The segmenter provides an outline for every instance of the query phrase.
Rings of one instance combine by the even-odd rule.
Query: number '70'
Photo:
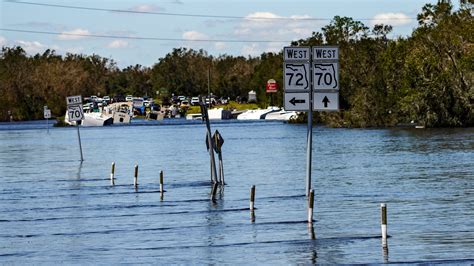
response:
[[[69,110],[69,117],[81,117],[81,113],[80,111],[76,109],[77,110]]]

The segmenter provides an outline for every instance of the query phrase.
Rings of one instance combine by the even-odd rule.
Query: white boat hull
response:
[[[267,115],[270,113],[275,112],[280,110],[280,108],[276,107],[269,107],[266,109],[261,109],[249,110],[237,116],[237,119],[240,120],[252,120],[265,119],[266,115]]]
[[[274,112],[270,113],[266,115],[265,120],[273,120],[284,121],[288,121],[293,118],[297,118],[298,116],[297,112],[293,111],[289,111],[281,110],[282,111]]]

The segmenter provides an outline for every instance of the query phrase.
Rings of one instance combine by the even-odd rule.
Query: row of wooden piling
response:
[[[381,203],[381,227],[382,243],[383,247],[387,247],[388,228],[387,227],[387,207],[385,203]],[[307,215],[308,219],[307,220],[309,225],[312,226],[313,221],[314,203],[314,191],[315,190],[311,189],[308,199],[308,206]],[[251,219],[253,223],[255,220],[255,213],[254,215],[255,207],[255,196],[256,188],[254,184],[250,190],[250,197],[249,208],[251,212]],[[160,172],[160,197],[163,201],[164,191],[164,174],[162,170]],[[112,162],[110,178],[111,185],[114,186],[115,184],[115,162]],[[211,194],[211,200],[215,201],[217,191],[218,187],[218,183],[213,183]],[[135,165],[134,170],[134,187],[138,189],[138,165]]]
[[[163,199],[164,189],[164,174],[162,170],[160,172],[160,189],[161,199]],[[112,186],[116,185],[115,184],[115,162],[112,162],[111,168],[110,181]],[[138,165],[135,165],[134,168],[134,186],[137,190],[138,186]]]

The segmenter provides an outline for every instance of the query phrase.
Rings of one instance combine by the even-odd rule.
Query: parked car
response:
[[[190,102],[191,105],[196,106],[194,105],[199,105],[199,101],[200,103],[199,98],[200,97],[192,97],[191,101]]]
[[[83,105],[83,111],[86,112],[92,111],[93,107],[93,103],[89,102],[84,104]]]
[[[127,102],[132,102],[133,100],[133,96],[131,95],[127,95],[125,99]]]
[[[113,97],[113,102],[125,102],[126,100],[124,96],[120,94],[116,95]]]
[[[135,113],[139,115],[144,115],[145,113],[145,109],[144,102],[143,98],[133,98],[133,107],[134,113]]]
[[[225,105],[229,103],[229,98],[227,97],[223,97],[219,100],[220,102],[220,104],[224,104]]]
[[[215,105],[216,105],[216,100],[213,98],[207,98],[206,97],[205,102],[207,106],[211,106],[211,107]]]
[[[190,106],[189,101],[185,100],[183,100],[182,102],[181,100],[180,107],[180,108],[184,109],[188,109]]]
[[[107,104],[111,102],[111,98],[108,96],[104,96],[103,98],[104,99],[102,100],[107,102]]]
[[[150,105],[151,111],[159,111],[161,110],[161,106],[160,105],[156,103],[153,103]]]

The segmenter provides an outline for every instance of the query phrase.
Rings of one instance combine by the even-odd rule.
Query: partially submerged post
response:
[[[385,248],[387,245],[387,207],[385,203],[382,203],[381,206],[381,228],[382,240],[382,244]]]
[[[134,187],[137,188],[138,186],[138,165],[135,165],[134,170]]]
[[[255,195],[255,186],[254,184],[251,188],[250,195],[250,211],[254,211],[254,207]]]
[[[214,203],[216,195],[216,194],[218,187],[218,183],[216,183],[218,182],[214,183],[212,188],[211,195],[211,199]]]
[[[163,184],[164,174],[162,170],[160,172],[160,193],[163,193],[164,192],[163,187],[164,189]]]
[[[308,223],[311,225],[313,221],[313,216],[314,198],[314,191],[315,190],[311,189],[308,201]]]
[[[210,159],[211,180],[212,183],[217,183],[217,177],[215,161],[214,154],[213,142],[211,138],[211,131],[208,113],[206,103],[202,101],[202,97],[200,97],[200,103],[202,118],[206,123],[207,135],[206,135],[208,151],[209,151]]]
[[[115,178],[114,176],[115,168],[115,162],[112,162],[112,164],[110,178],[111,185],[114,186],[115,184],[115,180],[114,182]]]
[[[218,155],[219,165],[219,182],[223,185],[225,185],[224,178],[223,160],[222,155],[222,145],[224,144],[224,140],[218,130],[216,130],[213,136],[214,145],[214,149]]]

